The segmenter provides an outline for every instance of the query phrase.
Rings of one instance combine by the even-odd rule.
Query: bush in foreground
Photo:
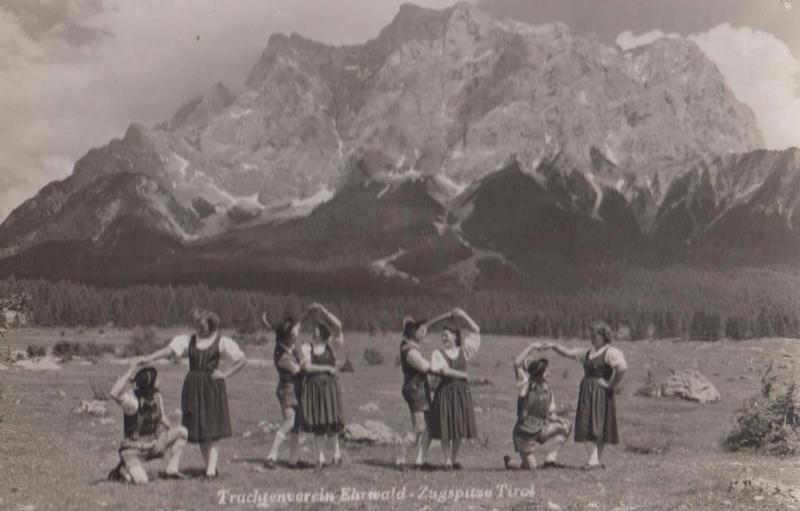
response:
[[[800,453],[800,404],[798,400],[798,391],[796,382],[792,381],[784,391],[776,394],[774,389],[775,377],[770,375],[772,363],[762,375],[762,384],[761,395],[740,411],[736,427],[724,441],[725,448],[730,451],[750,449],[772,455],[792,455]]]

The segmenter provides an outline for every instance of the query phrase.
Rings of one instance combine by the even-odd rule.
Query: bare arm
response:
[[[216,377],[226,379],[233,375],[237,373],[245,366],[246,362],[246,357],[242,356],[242,357],[235,361],[230,368],[226,371],[222,371],[216,370],[212,375],[213,378],[216,373]]]
[[[520,367],[523,365],[524,361],[528,356],[533,349],[540,349],[543,347],[542,343],[537,342],[533,342],[522,351],[516,358],[514,362],[515,367]]]
[[[162,411],[160,423],[170,430],[172,426],[167,414],[165,411],[163,403],[163,399],[160,393],[158,395],[159,406]]]
[[[587,352],[585,349],[578,348],[570,349],[564,347],[560,344],[548,341],[548,342],[543,343],[542,347],[551,349],[563,357],[578,361],[580,362]]]
[[[172,356],[173,352],[170,346],[166,346],[148,355],[145,355],[136,359],[138,363],[142,365],[156,361],[162,359],[168,358]]]
[[[424,326],[429,330],[441,323],[453,318],[452,311],[448,311],[427,321]]]
[[[122,405],[122,395],[123,391],[138,367],[138,365],[134,360],[129,366],[125,373],[118,378],[109,393],[110,397],[119,404]]]
[[[468,379],[468,375],[466,372],[457,370],[450,368],[440,351],[435,351],[432,356],[430,373],[455,378],[464,379]]]
[[[445,376],[462,379],[467,380],[469,376],[466,372],[453,369],[449,367],[446,367],[439,370],[438,374]]]
[[[344,341],[343,334],[343,328],[340,320],[325,307],[318,303],[314,303],[309,307],[309,311],[313,311],[317,313],[321,321],[329,327],[331,331],[331,341],[338,346],[342,346]]]

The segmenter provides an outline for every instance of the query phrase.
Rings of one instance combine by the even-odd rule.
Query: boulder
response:
[[[376,412],[380,409],[379,408],[377,404],[373,402],[370,402],[363,405],[360,405],[358,408],[359,411],[372,413]]]
[[[15,363],[15,365],[33,371],[53,371],[60,370],[61,367],[55,359],[49,356],[45,356],[34,360],[21,360]]]
[[[108,413],[107,406],[104,401],[96,400],[83,400],[73,411],[73,413],[80,414],[85,414],[97,416],[102,416]]]
[[[393,445],[401,443],[401,438],[399,434],[391,428],[382,422],[374,420],[366,420],[363,424],[357,423],[353,423],[349,424],[345,427],[344,436],[347,441],[355,443],[363,443],[371,445]]]
[[[701,403],[708,403],[720,400],[720,394],[711,382],[703,375],[699,371],[692,369],[685,369],[671,374],[661,385],[661,396],[675,396]]]

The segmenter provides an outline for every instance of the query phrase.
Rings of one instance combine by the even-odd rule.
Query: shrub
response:
[[[365,362],[369,365],[383,365],[384,361],[384,358],[381,352],[373,348],[366,348],[363,355]]]
[[[107,401],[111,398],[109,394],[110,386],[106,385],[102,382],[98,381],[91,381],[90,385],[93,397],[96,400],[103,401]]]
[[[32,358],[43,357],[46,355],[46,350],[43,346],[35,345],[28,345],[26,350],[28,358]]]
[[[737,425],[724,441],[725,448],[730,451],[737,451],[745,449],[752,449],[766,454],[777,455],[792,455],[800,453],[800,406],[796,381],[792,381],[783,392],[775,394],[775,376],[771,374],[772,362],[761,376],[761,394],[740,410]]]
[[[658,441],[651,438],[634,438],[625,443],[625,451],[636,454],[647,455],[661,455],[667,453],[671,447],[671,441]]]
[[[100,344],[93,342],[82,343],[67,341],[60,341],[53,346],[52,352],[54,356],[68,361],[75,357],[81,357],[91,359],[95,359],[107,354],[113,354],[114,350],[113,346],[109,344]]]
[[[355,372],[353,364],[348,355],[345,359],[345,361],[340,370],[340,372]]]
[[[53,346],[52,350],[53,356],[57,357],[65,361],[70,360],[74,357],[78,355],[78,343],[67,341],[59,341]]]

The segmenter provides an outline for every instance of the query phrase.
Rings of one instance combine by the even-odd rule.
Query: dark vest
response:
[[[400,350],[400,361],[404,379],[404,385],[415,383],[423,384],[428,381],[426,373],[420,371],[411,365],[408,359],[410,353],[413,349],[417,349],[419,348],[404,338],[401,343]]]
[[[124,438],[132,440],[137,440],[141,437],[148,436],[152,436],[157,434],[162,415],[162,411],[159,406],[158,393],[155,393],[152,401],[148,401],[143,398],[138,398],[139,406],[135,415],[124,415],[123,425],[124,429]]]
[[[279,382],[286,383],[293,383],[297,380],[298,376],[293,375],[289,370],[282,368],[279,364],[282,356],[287,355],[294,359],[295,362],[299,363],[295,354],[292,350],[287,349],[278,343],[274,352],[274,364],[278,373],[279,378]]]
[[[517,423],[524,431],[537,432],[543,428],[549,414],[549,410],[552,397],[550,390],[539,386],[530,381],[526,396],[517,398]]]

